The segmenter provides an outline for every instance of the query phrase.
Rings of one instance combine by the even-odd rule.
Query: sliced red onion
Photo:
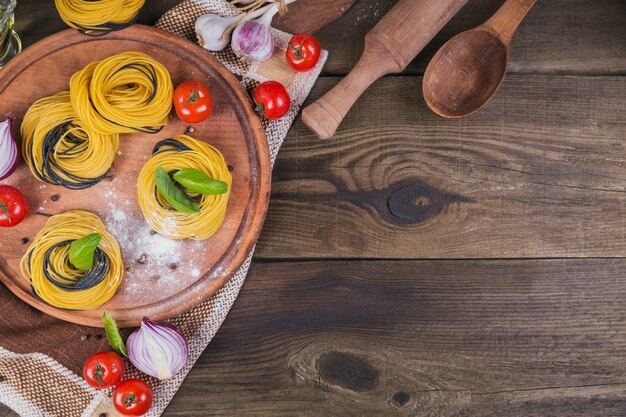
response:
[[[10,176],[16,168],[17,162],[17,146],[12,134],[12,118],[8,118],[1,122],[0,123],[0,181]]]
[[[169,379],[183,368],[188,358],[188,343],[178,328],[170,324],[161,322],[153,322],[144,317],[140,327],[129,336],[126,345],[130,361],[136,368],[146,374],[162,380]]]

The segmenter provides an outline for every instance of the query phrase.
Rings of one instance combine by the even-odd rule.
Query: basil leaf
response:
[[[82,238],[74,241],[71,243],[69,253],[69,259],[72,265],[78,269],[84,270],[88,270],[93,266],[94,253],[101,240],[101,235],[97,233],[93,233]]]
[[[155,181],[157,189],[166,201],[176,210],[185,213],[195,213],[200,211],[198,205],[176,186],[165,169],[160,164],[155,171]]]
[[[205,173],[197,169],[187,168],[188,169],[183,169],[177,172],[172,176],[174,180],[190,191],[205,195],[209,195],[222,194],[228,192],[228,184],[225,182],[211,178]]]
[[[111,317],[107,311],[104,311],[102,317],[106,335],[109,343],[113,349],[119,353],[124,356],[128,356],[125,345],[121,336],[117,325],[115,320]]]

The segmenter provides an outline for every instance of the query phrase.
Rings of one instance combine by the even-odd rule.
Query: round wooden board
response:
[[[215,104],[214,113],[208,121],[194,126],[193,136],[218,147],[233,170],[233,181],[225,222],[219,231],[210,239],[198,242],[190,240],[174,241],[150,234],[137,203],[136,178],[156,141],[187,131],[188,126],[174,116],[160,133],[152,135],[142,134],[122,135],[119,153],[107,178],[95,186],[85,190],[74,191],[36,181],[23,161],[12,176],[2,183],[16,186],[23,191],[31,206],[31,215],[21,224],[13,228],[0,229],[0,280],[17,296],[35,308],[63,320],[90,326],[101,326],[102,309],[106,309],[124,327],[137,326],[144,315],[156,320],[166,320],[189,310],[217,292],[241,266],[252,248],[260,232],[268,205],[271,175],[268,144],[260,121],[247,94],[234,76],[205,50],[181,38],[151,27],[137,25],[100,37],[88,37],[70,28],[32,45],[0,71],[0,115],[14,118],[14,136],[20,142],[19,129],[24,113],[35,100],[68,88],[70,76],[91,61],[99,60],[120,52],[134,50],[146,53],[165,65],[171,74],[174,86],[188,79],[200,81],[209,87]],[[84,209],[98,214],[118,239],[122,248],[125,265],[130,268],[115,296],[99,310],[71,311],[52,307],[34,296],[27,281],[20,275],[19,262],[29,246],[20,242],[26,237],[30,243],[49,217],[71,209]],[[145,252],[147,263],[137,262],[141,242],[148,242]]]

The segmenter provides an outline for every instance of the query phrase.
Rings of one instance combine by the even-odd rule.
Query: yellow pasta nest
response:
[[[119,145],[119,135],[114,133],[106,134],[95,132],[75,115],[68,91],[62,91],[52,96],[43,98],[35,102],[28,110],[21,125],[22,147],[22,154],[32,173],[39,180],[73,189],[87,188],[102,180],[111,167]]]
[[[77,29],[87,34],[95,35],[104,34],[111,31],[122,29],[128,26],[134,22],[139,11],[146,0],[55,0],[55,4],[59,14],[63,21],[69,26]]]
[[[207,239],[217,232],[223,222],[226,212],[232,178],[222,154],[215,147],[186,135],[178,135],[171,139],[163,140],[155,145],[152,156],[143,167],[138,178],[138,198],[139,204],[148,224],[157,232],[172,239],[182,239],[189,238],[197,240]],[[186,192],[188,196],[197,201],[200,211],[196,213],[185,213],[174,210],[163,198],[156,188],[155,171],[160,165],[169,173],[187,168],[197,169],[205,173],[214,179],[228,183],[228,190],[225,194],[211,195],[199,195]]]
[[[44,227],[37,235],[21,261],[21,274],[29,282],[37,296],[51,305],[59,308],[79,310],[85,310],[98,308],[112,298],[121,282],[124,269],[118,242],[106,229],[99,217],[89,212],[74,210],[53,216],[47,221]],[[101,240],[94,254],[94,265],[87,271],[79,270],[73,267],[69,261],[69,252],[71,243],[93,233],[100,233]]]
[[[73,75],[70,81],[70,93],[73,106],[78,117],[96,131],[104,133],[131,133],[138,132],[157,133],[167,122],[172,105],[173,87],[169,72],[163,65],[146,54],[139,52],[123,52],[100,61],[91,63]]]
[[[172,104],[173,87],[169,73],[164,66],[149,56],[139,52],[124,52],[90,64],[73,75],[70,81],[70,91],[64,91],[37,101],[28,109],[21,127],[23,155],[33,174],[39,180],[73,189],[87,188],[101,181],[111,167],[119,146],[119,134],[137,132],[156,133],[167,123]]]

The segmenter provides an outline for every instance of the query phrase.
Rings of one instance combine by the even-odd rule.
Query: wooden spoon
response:
[[[448,41],[435,55],[427,67],[423,81],[423,94],[427,105],[437,115],[446,118],[459,118],[474,113],[485,105],[499,88],[505,76],[508,59],[510,41],[516,29],[537,0],[507,0],[505,4],[485,23],[475,28],[457,35]]]

